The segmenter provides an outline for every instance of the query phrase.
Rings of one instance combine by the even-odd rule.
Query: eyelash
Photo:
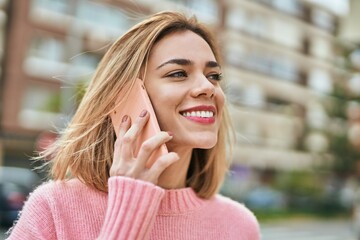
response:
[[[216,74],[212,74],[207,77],[213,77],[215,78],[211,80],[220,81],[221,81],[223,77],[222,74],[223,73],[214,73]]]
[[[184,71],[179,71],[172,73],[166,76],[173,78],[181,78],[188,77],[187,73]],[[180,74],[182,74],[182,76],[177,76]]]
[[[188,77],[188,74],[184,71],[179,71],[172,73],[168,75],[167,76],[167,77],[176,78],[183,78]],[[207,76],[211,80],[217,81],[221,81],[223,77],[222,74],[223,73],[213,73],[215,74],[211,74]],[[183,76],[178,76],[181,74]]]

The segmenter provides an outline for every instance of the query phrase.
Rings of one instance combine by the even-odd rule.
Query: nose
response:
[[[192,96],[195,97],[203,96],[211,98],[214,97],[215,93],[215,86],[203,75],[202,75],[198,77],[197,78],[194,82],[194,86],[192,88]]]

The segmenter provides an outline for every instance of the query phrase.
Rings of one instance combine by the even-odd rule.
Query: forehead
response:
[[[159,62],[168,60],[172,58],[180,58],[189,59],[194,61],[198,60],[199,61],[216,61],[214,54],[208,43],[201,37],[197,34],[191,31],[187,30],[188,31],[177,32],[169,34],[162,38],[160,41],[155,44],[150,52],[149,62]]]

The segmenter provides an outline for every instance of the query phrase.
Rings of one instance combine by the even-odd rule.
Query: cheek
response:
[[[161,89],[161,91],[158,91],[154,94],[149,95],[151,99],[152,104],[160,126],[163,130],[167,130],[169,129],[165,129],[166,125],[169,120],[169,118],[173,117],[173,112],[175,107],[176,107],[174,99],[174,95],[168,94],[165,89]]]
[[[169,110],[169,106],[172,106],[174,103],[174,95],[170,94],[165,90],[167,89],[161,89],[161,91],[157,91],[154,95],[153,93],[150,98],[151,98],[153,105],[154,108],[158,111],[164,111]]]
[[[167,108],[171,107],[172,108],[176,107],[182,100],[184,96],[185,92],[182,88],[174,84],[159,84],[156,89],[155,91],[148,92],[151,99],[154,105],[154,108],[159,108],[158,110],[160,111],[160,108],[167,107]]]
[[[222,110],[224,106],[225,102],[225,96],[224,92],[220,89],[219,89],[216,94],[216,103],[219,110]]]

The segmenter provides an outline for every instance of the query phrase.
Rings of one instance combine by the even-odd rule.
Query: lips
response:
[[[202,105],[200,106],[193,107],[179,112],[181,115],[189,120],[194,121],[199,123],[208,124],[215,122],[216,108],[213,106]]]

